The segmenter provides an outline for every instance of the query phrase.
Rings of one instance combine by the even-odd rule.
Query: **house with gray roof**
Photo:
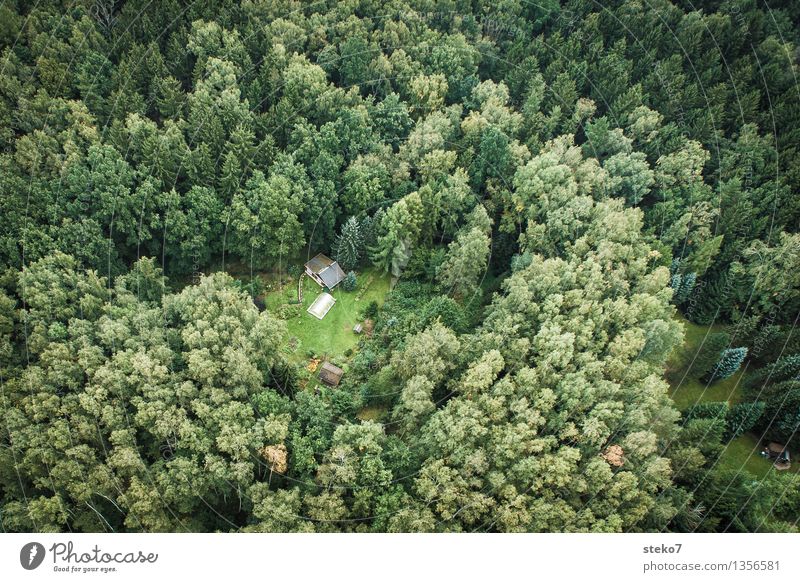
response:
[[[320,253],[306,263],[305,264],[305,273],[320,285],[328,289],[332,289],[342,281],[347,276],[337,262]]]

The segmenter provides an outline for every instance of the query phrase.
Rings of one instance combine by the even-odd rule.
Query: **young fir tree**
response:
[[[691,294],[696,284],[696,273],[690,272],[681,276],[680,286],[675,290],[674,299],[675,303],[679,305],[685,302]]]
[[[355,290],[357,285],[357,280],[356,275],[353,271],[349,271],[345,277],[342,281],[342,289],[349,292]]]
[[[747,381],[746,386],[750,388],[765,387],[766,385],[785,381],[798,376],[800,373],[800,354],[790,354],[780,358],[774,362],[757,370]]]
[[[709,381],[722,380],[731,376],[738,370],[747,354],[748,351],[746,347],[741,347],[737,348],[729,348],[724,350],[719,360],[709,376]]]

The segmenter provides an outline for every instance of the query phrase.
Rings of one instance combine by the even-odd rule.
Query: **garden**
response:
[[[267,284],[263,299],[266,309],[286,322],[289,340],[287,348],[290,358],[298,362],[305,361],[314,356],[335,360],[348,357],[357,346],[360,336],[353,331],[355,325],[364,321],[366,308],[374,302],[380,307],[390,287],[390,275],[368,268],[357,273],[355,290],[345,291],[341,284],[329,292],[337,301],[321,321],[306,311],[323,289],[309,277],[302,275],[303,299],[298,303],[298,287],[296,277],[286,277],[280,281],[273,280]]]

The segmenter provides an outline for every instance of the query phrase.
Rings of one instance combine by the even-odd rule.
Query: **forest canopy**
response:
[[[758,457],[765,442],[800,451],[800,346],[795,329],[800,313],[800,58],[797,2],[564,1],[208,1],[188,3],[99,0],[16,2],[0,6],[0,405],[0,526],[6,532],[434,532],[796,531],[800,513],[800,479]],[[344,271],[333,310],[358,312],[359,330],[341,324],[326,350],[302,341],[327,326],[305,312],[303,264],[319,252],[334,258]],[[319,382],[317,365],[330,360],[344,369],[340,385]],[[731,462],[731,443],[747,443],[749,455]]]

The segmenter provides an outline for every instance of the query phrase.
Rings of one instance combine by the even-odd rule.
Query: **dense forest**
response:
[[[800,452],[800,195],[800,4],[792,1],[486,0],[251,0],[235,1],[11,0],[0,5],[0,390],[0,532],[253,532],[473,532],[798,531],[800,480],[797,464],[781,472],[760,454],[767,442]],[[320,322],[305,312],[303,263],[319,252],[335,258],[347,272],[330,315]],[[336,387],[319,382],[316,365],[328,360],[345,371]],[[343,317],[350,307],[367,329],[357,336]]]

